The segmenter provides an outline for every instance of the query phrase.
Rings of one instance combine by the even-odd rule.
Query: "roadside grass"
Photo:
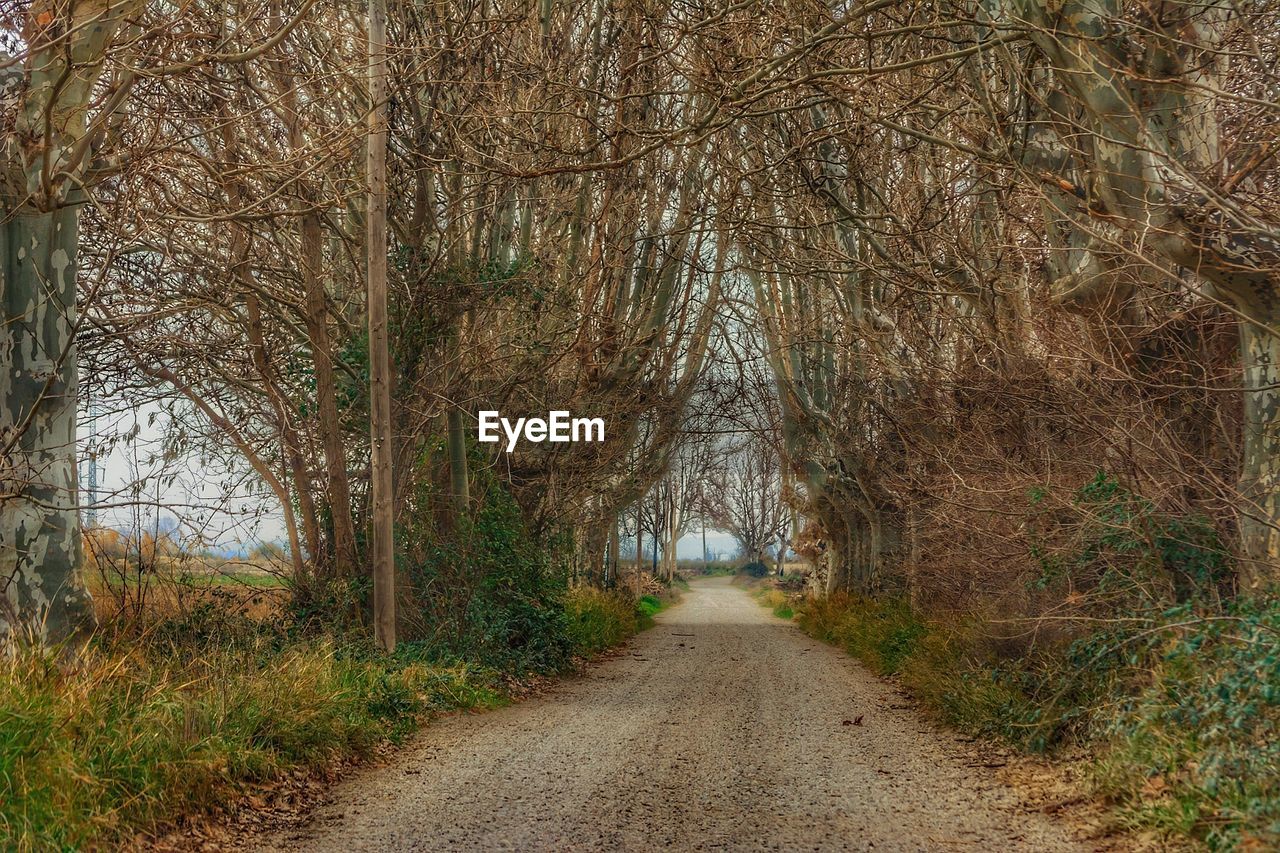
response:
[[[1139,630],[1103,630],[1052,646],[1012,655],[997,650],[976,618],[957,617],[925,620],[902,601],[836,596],[805,601],[796,618],[802,630],[843,649],[880,675],[893,676],[935,719],[972,734],[995,737],[1028,752],[1051,753],[1069,746],[1086,746],[1092,756],[1091,776],[1095,789],[1113,805],[1119,822],[1130,829],[1155,831],[1167,839],[1192,839],[1214,849],[1280,849],[1280,657],[1280,603],[1244,603],[1225,617],[1200,618],[1181,607],[1165,613],[1157,624]],[[768,606],[769,593],[756,595]]]
[[[795,614],[792,598],[785,592],[769,585],[762,585],[752,588],[752,594],[762,606],[769,608],[776,617],[789,620],[793,618]]]
[[[118,846],[155,833],[186,817],[227,808],[255,787],[295,771],[314,771],[339,761],[367,756],[379,743],[400,741],[438,710],[496,707],[509,701],[512,674],[469,663],[433,660],[423,645],[404,644],[390,657],[368,645],[337,637],[300,638],[272,623],[243,619],[236,629],[209,633],[170,621],[157,623],[147,636],[100,636],[73,658],[48,650],[15,646],[0,657],[0,849],[17,851],[76,850]],[[651,619],[652,604],[586,588],[564,594],[564,621],[575,655],[586,658],[625,640]]]
[[[651,594],[644,594],[637,602],[636,607],[638,618],[647,626],[652,625],[654,616],[666,607],[666,603],[656,596]]]
[[[572,590],[566,597],[566,616],[569,634],[576,652],[580,655],[595,654],[619,644],[643,628],[641,604],[620,593],[582,587]]]
[[[689,588],[687,581],[678,578],[671,583],[669,588],[662,590],[659,594],[647,593],[641,596],[635,604],[640,630],[647,630],[654,625],[654,617],[659,613],[667,609],[678,601],[683,592]]]

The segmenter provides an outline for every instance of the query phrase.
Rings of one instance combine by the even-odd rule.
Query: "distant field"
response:
[[[216,600],[222,608],[258,618],[267,617],[278,611],[288,597],[283,566],[265,561],[212,559],[196,556],[182,555],[177,557],[163,556],[140,573],[135,562],[127,563],[123,560],[90,559],[86,568],[86,580],[99,618],[104,624],[120,616],[135,618],[144,614],[156,617],[166,617],[186,613],[202,603]]]
[[[179,584],[194,588],[213,586],[245,586],[264,589],[284,588],[285,584],[279,576],[264,572],[241,571],[231,572],[190,572],[176,571],[161,576],[147,575],[110,573],[96,579],[99,584],[103,583],[112,588],[136,587],[145,583],[156,584]]]

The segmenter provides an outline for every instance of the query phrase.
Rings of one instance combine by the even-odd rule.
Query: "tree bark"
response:
[[[621,516],[615,519],[609,546],[608,566],[605,568],[611,579],[615,584],[619,574],[620,554],[621,522]]]
[[[275,411],[278,432],[283,447],[288,474],[293,483],[303,524],[303,535],[307,553],[306,557],[301,553],[297,543],[293,543],[292,561],[296,580],[300,583],[304,580],[307,556],[314,564],[319,552],[319,525],[311,492],[310,481],[302,452],[300,439],[290,420],[289,401],[276,379],[266,348],[259,298],[254,290],[247,288],[244,294],[246,313],[246,322],[252,358]],[[247,267],[242,264],[239,275],[242,279],[251,284]]]
[[[345,576],[354,572],[357,561],[356,545],[346,458],[337,404],[335,375],[327,322],[328,314],[322,262],[322,239],[319,218],[313,213],[304,216],[301,223],[301,263],[306,295],[306,324],[311,347],[316,386],[317,413],[325,459],[327,494],[333,530],[334,575]]]
[[[76,259],[78,243],[78,210],[70,205],[50,213],[13,215],[0,228],[0,300],[4,313],[4,334],[0,339],[0,441],[3,445],[3,481],[0,494],[0,640],[26,634],[44,643],[82,640],[96,625],[93,605],[81,576],[82,544],[79,516],[76,459],[76,410],[78,379],[74,332],[76,320]]]
[[[670,546],[669,553],[663,556],[667,557],[666,574],[666,581],[673,581],[675,575],[677,563],[677,548],[679,536],[676,527],[676,520],[673,516],[669,532],[669,542]]]
[[[386,0],[369,0],[367,40],[370,104],[367,150],[368,200],[367,219],[367,269],[369,346],[373,553],[373,599],[375,639],[384,650],[393,651],[396,644],[394,553],[394,498],[391,463],[394,450],[391,433],[390,370],[387,298],[387,246],[386,223],[387,184],[386,166],[388,81],[387,77]]]
[[[467,449],[464,412],[455,404],[449,408],[447,416],[447,439],[451,488],[456,527],[469,512],[470,502]]]
[[[830,596],[837,593],[847,591],[849,584],[849,560],[853,553],[853,544],[850,539],[847,531],[828,530],[830,537],[826,553],[828,568],[826,587],[826,595]]]
[[[606,587],[608,579],[605,567],[609,545],[610,528],[604,524],[597,521],[592,521],[581,538],[579,547],[580,551],[577,560],[583,567],[583,571],[589,584],[599,587]]]
[[[1243,462],[1240,489],[1243,500],[1240,524],[1240,532],[1245,559],[1239,577],[1245,587],[1257,587],[1274,579],[1280,562],[1280,337],[1249,322],[1241,323],[1241,350],[1244,369],[1244,419]],[[1269,325],[1275,328],[1280,318],[1280,312],[1276,312]]]
[[[0,337],[0,561],[0,640],[22,633],[47,644],[66,641],[77,645],[96,625],[92,602],[83,582],[75,444],[78,378],[75,346],[79,187],[92,146],[88,114],[105,56],[123,20],[137,9],[138,0],[118,3],[34,4],[9,19],[28,33],[41,33],[20,64],[0,50],[0,86],[16,103],[12,135],[0,149],[0,301],[5,329]],[[135,78],[127,73],[116,83],[98,118],[118,108]]]

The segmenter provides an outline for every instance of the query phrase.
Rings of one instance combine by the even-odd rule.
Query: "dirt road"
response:
[[[303,827],[267,840],[261,850],[650,850],[662,847],[699,850],[1079,850],[1066,829],[1045,816],[1019,810],[1012,794],[985,771],[969,767],[948,736],[934,732],[887,686],[837,650],[818,643],[772,615],[723,578],[698,581],[680,605],[660,615],[656,627],[637,638],[625,653],[535,699],[485,715],[448,717],[434,722],[392,765],[363,771],[342,784]],[[862,716],[863,725],[844,724]]]

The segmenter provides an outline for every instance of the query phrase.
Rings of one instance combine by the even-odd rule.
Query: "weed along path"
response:
[[[901,705],[901,696],[836,649],[821,644],[777,618],[724,578],[696,581],[681,604],[659,615],[656,626],[635,639],[622,654],[536,698],[492,713],[438,719],[390,765],[361,771],[337,787],[302,827],[249,843],[252,850],[650,850],[664,847],[704,850],[1083,850],[1063,823],[1019,808],[1017,796],[980,768],[969,767],[956,745]]]

